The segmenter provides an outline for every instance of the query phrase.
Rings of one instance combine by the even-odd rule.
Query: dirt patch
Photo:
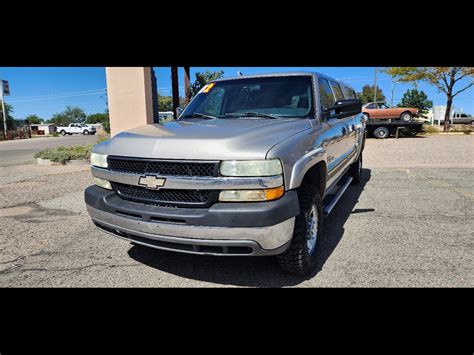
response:
[[[0,217],[13,217],[27,214],[32,212],[35,209],[31,206],[18,206],[16,207],[12,207],[0,209]]]

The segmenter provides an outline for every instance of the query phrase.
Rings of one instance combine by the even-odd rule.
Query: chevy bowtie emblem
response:
[[[164,178],[160,178],[156,176],[152,175],[144,175],[146,176],[141,176],[139,180],[139,185],[146,186],[147,189],[159,189],[159,188],[164,186],[166,179]]]

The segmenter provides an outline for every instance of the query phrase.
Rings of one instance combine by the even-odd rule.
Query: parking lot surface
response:
[[[140,247],[104,234],[94,227],[85,210],[82,191],[93,182],[88,168],[79,166],[56,166],[16,165],[0,169],[0,286],[53,287],[148,287],[214,287],[229,286],[264,287],[474,287],[474,136],[431,136],[427,137],[367,141],[364,157],[363,182],[358,186],[351,186],[326,220],[317,272],[307,277],[298,277],[281,272],[273,258],[269,257],[206,257],[167,252]]]

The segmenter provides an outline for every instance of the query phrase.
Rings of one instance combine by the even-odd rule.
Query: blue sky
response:
[[[81,107],[89,114],[105,111],[106,105],[105,90],[106,86],[105,67],[75,67],[71,68],[63,67],[0,67],[0,79],[9,80],[11,96],[5,98],[7,102],[13,105],[15,118],[23,118],[30,114],[38,114],[41,118],[49,119],[54,113],[62,111],[68,105]],[[303,70],[318,71],[335,78],[343,80],[352,85],[357,92],[366,84],[373,84],[374,72],[374,67],[228,67],[191,67],[191,78],[194,78],[194,73],[208,69],[213,71],[223,69],[226,77],[236,76],[238,69],[245,74]],[[171,95],[171,75],[170,68],[155,67],[160,95]],[[455,97],[455,106],[467,112],[474,114],[474,87]],[[418,87],[426,92],[435,105],[445,105],[444,94],[424,83],[420,83]],[[389,102],[391,97],[392,81],[390,77],[385,74],[379,73],[378,82]],[[397,104],[406,90],[413,87],[411,84],[396,84],[394,90],[394,103]],[[179,71],[180,85],[180,93],[183,94],[183,71],[181,67]],[[467,79],[462,85],[468,83]]]

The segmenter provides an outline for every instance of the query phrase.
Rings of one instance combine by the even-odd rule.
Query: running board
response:
[[[329,203],[325,205],[324,210],[324,216],[327,217],[331,212],[348,187],[351,183],[353,179],[352,177],[346,177],[345,180],[344,184],[340,187],[338,191],[334,196]]]

